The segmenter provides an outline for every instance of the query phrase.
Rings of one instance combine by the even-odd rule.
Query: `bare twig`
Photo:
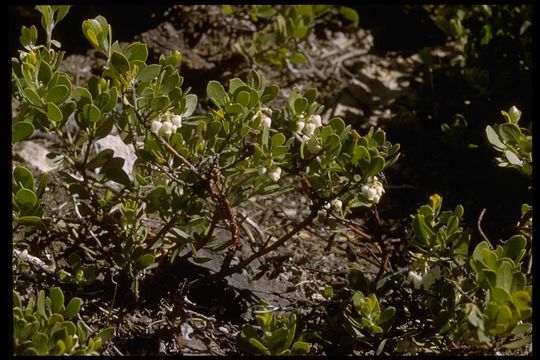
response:
[[[55,265],[54,261],[52,265],[47,265],[44,261],[37,257],[30,255],[27,250],[20,251],[16,249],[13,249],[13,254],[17,256],[23,261],[27,262],[32,265],[38,268],[43,270],[48,273],[54,273],[54,272],[56,268],[56,263]]]
[[[245,222],[252,226],[257,232],[260,237],[262,241],[265,241],[267,237],[264,232],[255,221],[254,221],[248,216],[242,213],[240,213],[243,218],[244,218]]]
[[[223,278],[235,273],[243,269],[256,259],[278,248],[295,235],[311,223],[316,216],[319,210],[318,206],[313,206],[311,212],[302,222],[295,225],[293,229],[271,245],[263,248],[250,256],[233,267],[226,268],[205,278],[201,278],[194,280],[191,284],[190,288],[194,288],[210,281]]]
[[[477,223],[477,227],[483,239],[489,243],[490,243],[489,239],[488,238],[483,231],[481,226],[481,222],[486,211],[486,207],[485,209],[484,207],[480,214]]]
[[[372,239],[372,236],[368,234],[362,225],[352,220],[341,217],[337,215],[333,212],[331,212],[331,215],[339,221],[348,225],[352,231],[359,235],[363,238],[370,240]]]

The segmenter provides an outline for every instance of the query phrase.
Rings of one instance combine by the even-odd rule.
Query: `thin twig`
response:
[[[205,278],[200,278],[193,281],[190,287],[193,288],[209,282],[213,280],[220,279],[235,273],[243,269],[256,259],[278,248],[295,235],[311,223],[316,216],[319,210],[318,206],[313,206],[311,212],[302,222],[295,225],[293,229],[271,245],[263,248],[250,256],[233,267],[224,269]]]
[[[254,220],[253,220],[248,216],[242,213],[239,214],[244,218],[244,221],[250,225],[256,230],[262,241],[266,241],[265,240],[267,237],[264,232]]]
[[[56,267],[54,263],[51,265],[47,265],[44,261],[37,257],[30,255],[27,250],[20,251],[16,249],[13,249],[13,253],[23,261],[27,262],[32,265],[41,269],[48,273],[52,273],[55,271]]]
[[[477,223],[477,227],[483,239],[489,243],[490,243],[489,239],[488,238],[483,231],[481,226],[481,222],[486,211],[486,207],[485,209],[484,207],[480,214]]]

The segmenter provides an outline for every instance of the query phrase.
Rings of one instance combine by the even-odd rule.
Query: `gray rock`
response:
[[[118,135],[108,135],[101,139],[100,139],[95,142],[95,147],[96,151],[101,151],[105,149],[110,149],[114,151],[114,157],[119,157],[125,160],[123,167],[123,169],[127,174],[133,181],[133,167],[134,163],[137,158],[134,150],[132,145],[126,145]]]
[[[37,142],[32,140],[28,141],[22,141],[16,144],[13,148],[13,153],[23,161],[30,166],[42,172],[48,172],[56,169],[51,167],[46,163],[46,155],[50,152],[48,149]]]

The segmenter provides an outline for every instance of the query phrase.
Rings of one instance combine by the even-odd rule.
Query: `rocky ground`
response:
[[[377,274],[381,249],[355,233],[345,233],[334,237],[322,227],[322,219],[292,239],[285,246],[254,262],[243,273],[230,276],[225,280],[182,295],[182,286],[189,280],[218,268],[221,258],[210,251],[199,254],[212,258],[209,262],[197,266],[190,262],[156,270],[148,280],[142,279],[140,285],[141,297],[137,303],[125,294],[130,291],[117,279],[98,278],[94,287],[88,293],[83,316],[89,316],[87,323],[92,327],[100,327],[106,319],[117,327],[115,340],[105,349],[105,355],[236,355],[235,338],[244,323],[253,320],[253,308],[261,297],[283,311],[296,311],[304,321],[316,325],[324,318],[326,301],[320,290],[329,283],[336,289],[345,284],[348,267],[355,267],[367,274]],[[396,117],[401,102],[414,96],[417,86],[422,80],[419,55],[414,51],[382,51],[375,46],[374,28],[363,27],[361,20],[359,28],[351,32],[329,30],[313,35],[305,49],[310,61],[308,67],[276,69],[263,64],[261,71],[273,82],[280,84],[285,94],[294,85],[303,88],[316,87],[326,108],[323,117],[340,116],[362,132],[371,126],[383,126]],[[233,51],[232,39],[224,38],[222,27],[236,27],[240,33],[249,31],[242,22],[223,15],[219,6],[173,6],[160,16],[160,24],[133,37],[147,43],[154,57],[170,49],[179,49],[183,55],[182,74],[185,78],[185,86],[191,86],[194,93],[203,94],[207,81],[225,79],[238,72],[246,65],[243,58]],[[45,200],[48,207],[45,217],[53,224],[37,241],[15,239],[14,248],[21,250],[24,243],[34,244],[27,251],[55,268],[66,267],[65,256],[75,249],[82,250],[91,258],[91,241],[107,241],[97,234],[97,239],[80,239],[80,230],[85,224],[74,218],[66,218],[64,214],[73,214],[74,205],[58,172],[46,165],[45,156],[55,146],[56,138],[38,132],[30,140],[17,143],[13,148],[13,166],[21,164],[36,173],[49,172],[49,182]],[[248,240],[244,245],[247,250],[253,243],[264,241],[269,234],[278,235],[284,231],[283,226],[288,221],[302,218],[302,212],[307,210],[301,200],[284,195],[276,199],[256,198],[239,211],[246,216],[240,229]],[[385,241],[394,258],[390,259],[395,269],[400,267],[399,251],[403,243],[403,225],[409,220],[405,214],[397,210],[400,201],[406,200],[410,209],[426,199],[419,196],[415,185],[399,177],[397,182],[392,182],[380,204],[384,225],[387,229]],[[62,70],[71,75],[75,82],[83,83],[101,65],[91,50],[86,54],[70,54],[69,49]],[[14,257],[14,288],[22,294],[33,294],[38,284],[56,284],[50,273],[37,269],[21,271]],[[112,149],[126,159],[126,170],[134,159],[133,151],[112,134],[101,141],[99,147]],[[323,354],[325,349],[315,348],[316,353]],[[361,217],[354,220],[362,223]]]

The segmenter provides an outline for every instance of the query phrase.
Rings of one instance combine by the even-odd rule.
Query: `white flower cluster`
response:
[[[342,208],[342,201],[339,199],[335,199],[330,202],[331,203],[327,203],[323,206],[327,210],[329,210],[331,207],[333,211],[337,212],[341,212]]]
[[[362,185],[361,190],[364,195],[368,198],[368,200],[374,203],[378,203],[382,195],[385,191],[382,184],[375,175],[371,178],[368,178],[367,184]]]
[[[302,141],[308,141],[314,133],[316,129],[322,126],[322,120],[320,115],[312,115],[306,118],[304,115],[300,115],[297,124],[296,132],[301,136]]]
[[[411,280],[415,288],[415,289],[419,289],[423,285],[424,289],[427,290],[431,287],[440,276],[441,274],[441,268],[437,265],[427,271],[422,275],[421,275],[414,271],[409,271],[408,278],[410,282]]]
[[[261,177],[262,176],[266,174],[272,181],[277,182],[281,176],[282,169],[279,166],[272,169],[268,171],[267,167],[261,166],[258,169],[258,172]]]
[[[182,125],[182,115],[178,115],[167,111],[161,119],[157,119],[152,121],[151,127],[151,131],[156,134],[163,137],[169,137],[179,129]]]

